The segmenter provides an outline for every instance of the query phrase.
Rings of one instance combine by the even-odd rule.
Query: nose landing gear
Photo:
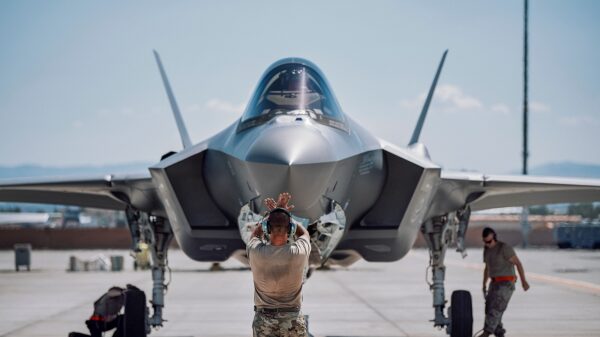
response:
[[[164,296],[168,285],[165,281],[165,272],[169,269],[167,255],[169,246],[174,234],[167,219],[149,214],[143,214],[130,207],[126,209],[126,214],[132,237],[134,251],[139,248],[140,243],[147,244],[150,252],[153,284],[151,305],[152,303],[153,313],[150,317],[146,302],[145,296],[142,291],[140,296],[131,299],[130,309],[129,317],[136,317],[135,322],[142,322],[144,328],[142,333],[140,325],[136,323],[134,336],[145,336],[150,333],[152,327],[161,327],[164,320],[162,316],[164,305]]]
[[[448,318],[444,312],[446,303],[444,286],[445,268],[444,262],[446,250],[450,245],[456,245],[458,251],[465,257],[464,239],[470,215],[470,209],[466,207],[458,211],[430,219],[422,225],[421,230],[429,249],[430,260],[428,269],[431,269],[432,280],[428,283],[433,296],[434,317],[432,321],[435,327],[446,328],[446,332],[452,337],[468,337],[472,336],[473,319],[472,314],[472,302],[470,293],[465,290],[454,291],[451,297],[451,305],[448,310]]]

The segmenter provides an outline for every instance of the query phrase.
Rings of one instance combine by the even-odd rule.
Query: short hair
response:
[[[482,237],[484,238],[490,235],[491,234],[493,234],[494,238],[494,240],[497,240],[497,235],[493,228],[487,227],[485,227],[482,232]]]
[[[290,219],[288,215],[284,212],[272,212],[269,216],[269,222],[272,231],[274,230],[278,232],[287,232]]]

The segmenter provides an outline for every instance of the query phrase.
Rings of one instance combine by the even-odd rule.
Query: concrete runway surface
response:
[[[134,284],[145,290],[148,297],[151,292],[150,271],[134,271],[127,251],[34,251],[32,255],[32,272],[14,272],[14,255],[12,251],[0,251],[0,337],[65,337],[71,331],[87,332],[83,321],[91,315],[93,302],[112,285]],[[315,336],[445,336],[444,332],[434,329],[429,321],[433,317],[432,298],[424,278],[429,254],[423,249],[412,250],[403,260],[392,263],[369,263],[362,261],[349,268],[315,272],[305,286],[303,312],[310,315],[310,331]],[[503,320],[509,336],[530,337],[555,336],[560,337],[600,336],[600,251],[516,249],[525,267],[531,288],[525,293],[519,283]],[[167,294],[164,316],[168,321],[163,328],[149,335],[168,337],[191,336],[203,337],[214,336],[251,336],[253,286],[251,272],[233,259],[222,264],[225,270],[216,272],[207,271],[211,264],[194,262],[177,249],[169,253],[173,278]],[[481,291],[482,249],[470,249],[468,257],[464,260],[452,250],[447,253],[446,297],[450,298],[451,290],[466,289],[472,291],[474,306],[474,333],[483,326],[483,297]],[[125,256],[125,272],[66,272],[70,255],[89,258],[99,254]]]

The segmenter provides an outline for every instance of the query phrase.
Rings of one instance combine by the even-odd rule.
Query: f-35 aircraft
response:
[[[166,154],[146,172],[138,175],[110,175],[81,179],[37,179],[0,182],[0,201],[66,204],[126,211],[134,249],[142,242],[149,243],[153,258],[152,314],[140,328],[144,335],[153,327],[162,326],[168,246],[173,237],[187,256],[198,261],[223,261],[233,257],[246,262],[244,238],[250,225],[259,221],[266,209],[262,200],[289,191],[293,197],[295,220],[308,226],[312,234],[313,255],[309,261],[313,267],[326,264],[347,266],[362,258],[368,261],[396,261],[406,256],[421,231],[429,247],[435,327],[445,327],[451,336],[471,336],[472,320],[470,295],[464,291],[455,292],[451,306],[447,311],[444,290],[444,259],[447,248],[454,245],[462,253],[471,211],[500,207],[565,202],[600,201],[600,181],[519,176],[499,176],[462,172],[446,172],[432,161],[425,146],[419,142],[419,137],[447,52],[442,57],[416,127],[407,147],[399,147],[376,138],[343,112],[326,78],[315,64],[300,58],[286,58],[272,64],[262,76],[244,113],[236,122],[214,136],[194,145],[189,136],[159,56],[154,53],[183,144],[183,150]]]

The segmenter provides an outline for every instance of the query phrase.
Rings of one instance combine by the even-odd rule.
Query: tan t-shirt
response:
[[[273,246],[256,237],[252,238],[247,245],[248,258],[253,275],[255,289],[254,296],[255,306],[262,308],[300,308],[302,300],[301,293],[304,273],[308,263],[308,257],[311,249],[308,235],[304,234],[293,243],[280,246]]]
[[[484,250],[483,259],[488,268],[488,272],[490,277],[508,276],[516,276],[515,271],[514,264],[509,261],[509,259],[516,255],[514,249],[509,245],[503,242],[498,241],[494,248],[485,248]]]

